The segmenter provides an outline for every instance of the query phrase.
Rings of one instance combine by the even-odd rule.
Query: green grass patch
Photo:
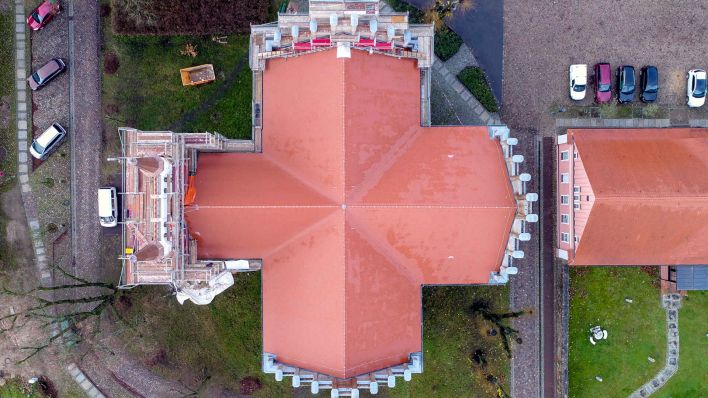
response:
[[[123,314],[135,328],[122,334],[137,356],[152,366],[154,371],[172,378],[187,374],[202,374],[203,369],[220,385],[238,392],[238,382],[245,377],[254,377],[260,380],[264,387],[254,395],[261,397],[288,396],[293,392],[288,381],[276,382],[273,376],[261,373],[262,346],[261,295],[261,273],[238,274],[235,285],[217,297],[210,306],[179,305],[171,295],[166,296],[161,288],[144,287],[123,293],[130,298],[131,305]],[[399,381],[394,389],[383,389],[380,395],[394,397],[496,397],[496,387],[485,379],[488,374],[494,375],[505,390],[509,391],[509,361],[499,336],[491,337],[486,334],[492,326],[478,317],[470,317],[465,310],[477,299],[487,300],[495,311],[506,312],[508,307],[508,287],[451,287],[426,287],[423,291],[424,337],[424,373],[413,377],[412,382]],[[487,366],[483,369],[473,363],[469,355],[481,348],[486,354]]]
[[[679,363],[679,370],[661,389],[652,396],[659,398],[681,398],[708,397],[708,383],[706,383],[706,375],[708,375],[708,362],[706,358],[708,354],[708,312],[708,291],[691,291],[682,301],[682,307],[679,311],[679,336],[680,340]]]
[[[208,374],[221,386],[239,392],[239,381],[245,377],[256,377],[264,387],[254,395],[260,397],[286,396],[291,390],[288,382],[277,383],[273,376],[261,373],[262,345],[261,299],[261,272],[237,274],[235,285],[221,294],[208,306],[197,306],[188,302],[181,306],[172,295],[164,295],[164,289],[156,287],[144,287],[123,293],[133,302],[125,316],[136,330],[129,330],[124,334],[126,341],[134,341],[133,347],[136,355],[152,366],[155,371],[171,378],[179,378],[184,374],[199,375]]]
[[[47,396],[41,392],[36,388],[36,384],[32,386],[24,384],[24,383],[16,379],[10,379],[4,386],[0,387],[0,397],[5,398],[44,398]]]
[[[441,286],[439,287],[424,287],[423,292],[423,358],[424,372],[414,376],[410,382],[399,382],[395,388],[388,391],[390,397],[497,397],[497,387],[486,380],[486,375],[491,374],[495,376],[506,391],[509,392],[509,381],[510,363],[499,336],[491,337],[486,334],[491,325],[478,318],[469,316],[465,310],[476,300],[481,299],[488,300],[495,311],[506,312],[508,308],[508,287],[492,286]],[[472,354],[481,348],[486,354],[487,364],[484,370],[471,359]]]
[[[481,68],[477,67],[467,67],[460,72],[457,76],[462,83],[482,105],[488,112],[498,112],[498,106],[484,74]]]
[[[0,192],[4,191],[13,185],[16,180],[17,166],[17,144],[16,131],[14,127],[15,115],[14,117],[15,103],[14,64],[15,59],[14,48],[14,17],[10,10],[0,15],[0,40],[6,45],[0,46]]]
[[[228,45],[213,42],[210,37],[194,36],[116,36],[107,26],[104,30],[104,52],[117,55],[119,66],[114,74],[104,72],[103,85],[103,101],[107,125],[114,127],[120,125],[135,127],[144,130],[160,130],[173,129],[177,132],[216,131],[230,138],[251,138],[251,73],[246,59],[248,51],[248,35],[227,36]],[[196,87],[184,87],[181,83],[179,69],[200,64],[214,64],[216,82]],[[179,53],[189,43],[196,47],[197,57],[186,56]]]
[[[666,348],[665,313],[660,304],[658,269],[654,267],[647,268],[627,267],[573,267],[570,271],[569,364],[569,398],[628,396],[657,373],[664,366]],[[608,330],[608,340],[599,342],[595,347],[589,341],[589,328],[598,325]],[[649,356],[657,359],[653,364],[647,360]],[[600,376],[604,382],[595,381],[595,376]],[[634,303],[625,302],[626,297],[630,297]]]

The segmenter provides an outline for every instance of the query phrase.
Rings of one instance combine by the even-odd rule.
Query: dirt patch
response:
[[[147,366],[152,367],[159,365],[165,366],[168,365],[167,356],[166,352],[164,348],[159,348],[145,361]]]
[[[107,74],[115,74],[117,71],[119,67],[119,60],[116,54],[110,53],[106,53],[104,57],[104,69]]]
[[[249,395],[254,393],[262,388],[262,383],[259,379],[255,377],[250,376],[242,379],[239,381],[240,394]]]
[[[108,17],[111,13],[111,6],[108,4],[102,4],[100,8],[100,16],[103,18]]]
[[[11,114],[10,103],[10,96],[7,95],[0,98],[0,125],[6,126],[9,122]]]

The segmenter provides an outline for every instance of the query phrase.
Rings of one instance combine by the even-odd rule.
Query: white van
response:
[[[115,187],[102,187],[98,189],[98,210],[100,222],[100,225],[104,227],[115,227],[117,224],[117,193]]]

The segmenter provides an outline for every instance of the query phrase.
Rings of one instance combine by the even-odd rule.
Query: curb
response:
[[[66,369],[74,380],[90,398],[106,398],[105,396],[83,372],[75,363],[70,363],[66,368]]]

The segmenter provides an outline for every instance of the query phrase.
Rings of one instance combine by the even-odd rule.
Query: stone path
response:
[[[93,383],[90,379],[88,379],[81,369],[78,368],[76,364],[70,363],[66,368],[70,375],[89,397],[94,398],[105,398],[105,395],[100,392]]]
[[[679,364],[679,333],[678,310],[681,306],[681,296],[678,294],[668,294],[662,296],[662,307],[666,310],[667,330],[667,351],[665,367],[653,378],[647,382],[641,387],[630,395],[629,398],[646,398],[661,388],[678,370]]]
[[[15,0],[15,13],[16,17],[15,30],[15,55],[17,115],[16,113],[18,148],[18,171],[22,198],[31,235],[37,267],[40,274],[40,280],[45,285],[50,285],[52,281],[52,275],[50,271],[45,247],[42,241],[40,225],[37,216],[37,210],[29,180],[29,173],[31,165],[31,157],[28,150],[29,142],[32,138],[28,131],[31,127],[31,123],[28,123],[29,117],[29,103],[26,79],[28,72],[26,67],[27,63],[27,27],[25,21],[24,1],[20,0]]]
[[[555,123],[556,127],[565,128],[581,127],[585,128],[590,127],[602,127],[606,128],[610,127],[615,128],[657,128],[670,127],[671,123],[670,119],[634,119],[630,118],[624,119],[583,118],[556,118]]]
[[[489,113],[477,100],[457,78],[455,73],[449,69],[446,63],[435,57],[432,69],[433,89],[441,91],[453,111],[458,122],[462,125],[495,125],[501,123],[499,117],[496,113]],[[435,110],[432,110],[433,116],[435,115]]]

